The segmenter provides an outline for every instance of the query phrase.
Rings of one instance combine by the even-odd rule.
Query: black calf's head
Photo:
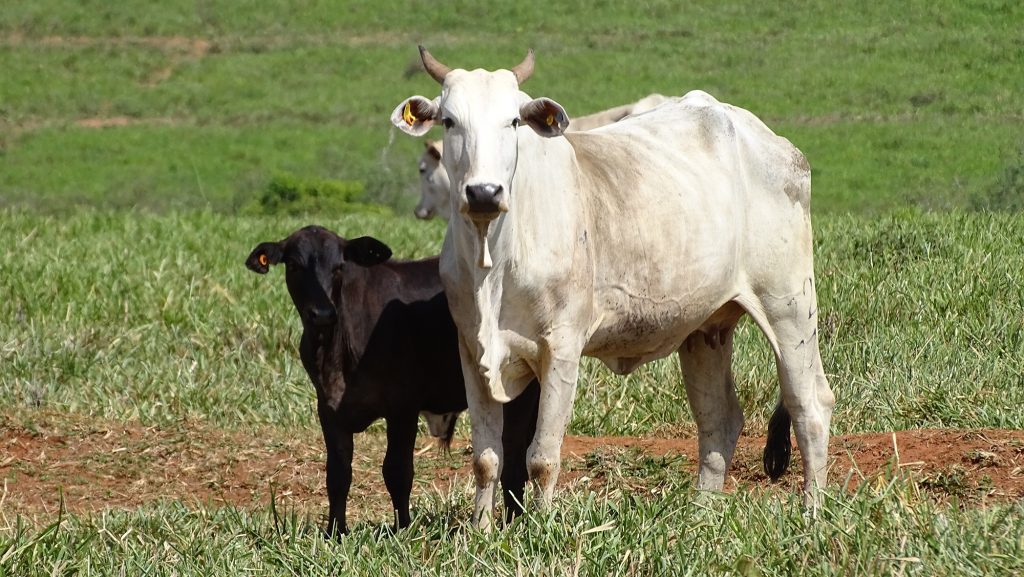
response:
[[[267,274],[271,265],[284,264],[287,287],[305,328],[319,332],[330,329],[336,325],[341,304],[333,301],[335,276],[346,266],[354,265],[368,267],[387,261],[392,254],[390,248],[370,236],[347,240],[322,227],[308,226],[295,232],[281,242],[265,242],[258,245],[247,258],[246,265],[249,269],[260,274]]]
[[[266,274],[272,265],[284,263],[286,283],[294,305],[303,322],[303,341],[299,349],[303,364],[317,390],[319,398],[325,401],[330,408],[337,410],[345,393],[346,385],[342,372],[341,355],[344,348],[344,339],[336,337],[339,332],[338,318],[345,313],[345,304],[340,302],[342,273],[348,265],[368,267],[384,262],[390,258],[391,250],[381,242],[370,237],[362,237],[349,241],[321,227],[311,226],[299,230],[280,242],[265,242],[258,245],[246,259],[246,267],[260,274]],[[358,302],[349,306],[359,306]]]

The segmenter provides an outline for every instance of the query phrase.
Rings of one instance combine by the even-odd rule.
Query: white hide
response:
[[[425,149],[419,160],[420,190],[420,201],[413,211],[416,217],[422,219],[430,219],[436,216],[446,221],[450,219],[450,181],[440,159],[443,152],[443,141],[427,141]]]
[[[425,151],[420,155],[418,167],[420,178],[420,200],[414,210],[415,217],[422,219],[430,219],[436,216],[446,221],[450,219],[450,179],[440,160],[443,153],[443,141],[430,141],[425,142]],[[668,99],[664,96],[659,94],[651,94],[638,101],[570,120],[568,131],[579,131],[588,130],[616,122],[628,116],[642,113],[652,109]]]
[[[696,90],[650,111],[595,130],[542,138],[531,127],[544,131],[543,118],[524,115],[520,129],[511,126],[521,111],[535,111],[509,71],[455,70],[446,75],[434,120],[446,120],[444,165],[451,176],[454,214],[441,253],[441,275],[458,329],[471,420],[477,490],[473,521],[489,527],[496,481],[501,472],[502,403],[518,395],[535,374],[542,382],[537,431],[527,456],[530,475],[540,490],[542,504],[550,503],[559,468],[561,444],[572,409],[580,355],[596,356],[619,374],[678,350],[690,405],[699,428],[699,488],[721,490],[743,421],[731,372],[732,330],[745,312],[761,327],[777,356],[783,403],[790,412],[804,463],[805,494],[811,503],[826,480],[827,441],[834,398],[823,372],[818,349],[810,215],[810,170],[803,155],[785,139],[777,136],[752,114]],[[483,183],[502,185],[508,193],[509,210],[485,221],[468,212],[464,186]],[[481,268],[480,224],[493,262],[491,268]],[[430,123],[402,129],[412,134],[427,130]]]

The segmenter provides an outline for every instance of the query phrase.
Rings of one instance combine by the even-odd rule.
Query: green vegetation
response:
[[[838,398],[833,432],[849,433],[923,427],[1024,427],[1024,215],[1024,79],[1023,4],[1015,1],[804,2],[798,8],[764,3],[575,1],[484,4],[465,1],[387,0],[366,4],[168,0],[160,3],[41,0],[5,4],[0,25],[0,398],[4,413],[28,420],[38,411],[167,427],[190,420],[230,429],[316,430],[314,399],[296,352],[300,328],[279,271],[257,277],[242,266],[250,248],[315,221],[348,236],[374,235],[407,259],[439,253],[445,227],[412,219],[420,141],[396,135],[387,121],[393,106],[411,94],[437,95],[438,86],[417,70],[415,45],[422,42],[446,63],[469,68],[509,66],[534,46],[538,69],[524,89],[555,98],[573,114],[589,113],[657,92],[676,95],[697,87],[754,112],[805,152],[813,165],[816,254],[824,363]],[[610,478],[603,490],[563,489],[555,511],[534,513],[510,529],[485,537],[468,528],[468,492],[414,492],[414,527],[395,537],[365,523],[339,543],[323,541],[304,512],[159,504],[86,516],[54,513],[42,523],[11,515],[0,498],[0,575],[193,574],[606,574],[1015,574],[1024,571],[1021,502],[977,508],[933,501],[921,488],[957,495],[966,490],[956,468],[921,485],[893,476],[829,498],[813,520],[795,501],[751,490],[725,496],[698,495],[678,469],[648,458],[589,462],[588,474]],[[594,435],[669,434],[692,427],[676,360],[670,357],[621,379],[590,359],[584,363],[571,432]],[[735,372],[749,432],[762,432],[778,391],[771,353],[754,325],[744,322],[737,336]]]
[[[280,239],[306,223],[317,222],[350,237],[368,234],[386,240],[401,259],[437,254],[444,230],[441,224],[367,213],[334,217],[235,217],[208,212],[163,215],[93,212],[58,217],[11,211],[0,213],[0,245],[5,249],[0,318],[11,319],[0,335],[5,370],[0,375],[0,403],[12,408],[45,407],[164,425],[183,419],[205,419],[229,428],[251,424],[315,426],[312,394],[296,354],[300,328],[279,270],[262,277],[245,270],[244,259],[258,242]],[[1018,240],[1024,237],[1024,220],[1017,214],[905,213],[879,218],[828,215],[817,218],[816,237],[823,360],[839,399],[833,431],[841,433],[938,426],[1024,428],[1024,286],[1018,273],[1024,266]],[[584,363],[572,433],[635,436],[690,421],[676,358],[670,356],[621,379],[591,359]],[[778,391],[774,360],[766,343],[753,323],[744,322],[738,334],[735,371],[749,428],[762,432]]]
[[[69,205],[232,210],[251,199],[275,173],[288,172],[306,177],[362,182],[372,198],[384,198],[401,211],[408,210],[419,143],[410,137],[395,138],[387,119],[392,108],[408,94],[436,95],[437,85],[416,70],[415,43],[424,42],[444,61],[469,68],[510,66],[531,46],[538,50],[537,72],[525,89],[555,98],[577,115],[592,112],[657,92],[676,95],[697,87],[753,111],[806,152],[815,170],[815,212],[879,212],[915,205],[931,208],[967,206],[969,196],[991,189],[1023,144],[1024,77],[1018,72],[1024,49],[1018,34],[1024,7],[1017,1],[864,3],[813,1],[794,9],[748,2],[726,7],[717,2],[611,2],[513,3],[485,8],[470,2],[421,3],[409,0],[386,0],[362,7],[276,1],[255,3],[172,1],[107,4],[43,0],[6,6],[0,28],[0,202],[57,211]],[[100,119],[125,123],[100,129],[81,127],[80,122]]]
[[[687,482],[665,477],[655,494],[637,494],[624,484],[602,495],[571,493],[558,498],[556,511],[532,514],[504,530],[486,536],[465,526],[463,516],[450,512],[469,510],[471,502],[458,494],[420,496],[412,506],[428,513],[415,519],[412,526],[393,537],[384,528],[366,527],[337,542],[325,541],[309,522],[293,512],[270,509],[251,511],[233,509],[195,510],[171,503],[134,511],[113,511],[89,518],[63,518],[36,532],[20,526],[0,538],[0,564],[12,575],[88,574],[115,575],[124,570],[150,575],[284,574],[289,575],[596,575],[884,575],[898,573],[937,575],[1013,575],[1024,569],[1024,546],[1019,529],[1024,507],[1020,503],[966,511],[937,506],[897,479],[840,499],[828,501],[811,520],[795,498],[785,502],[744,493],[733,495],[698,495]]]

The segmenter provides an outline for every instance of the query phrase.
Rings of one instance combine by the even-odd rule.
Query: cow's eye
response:
[[[449,129],[453,127],[454,123],[452,119],[448,117],[444,117],[442,120],[443,127],[446,129]]]
[[[511,123],[512,128],[518,128],[520,124],[521,120],[518,118],[514,118]]]

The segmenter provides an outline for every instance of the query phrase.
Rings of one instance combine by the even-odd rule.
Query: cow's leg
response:
[[[803,461],[805,501],[810,505],[816,504],[818,491],[825,486],[827,475],[827,453],[831,417],[835,399],[823,370],[817,336],[817,307],[813,278],[807,278],[800,289],[783,297],[768,295],[761,298],[762,318],[760,314],[752,314],[771,341],[777,360],[783,406],[789,414]]]
[[[382,470],[383,477],[392,502],[392,507],[394,514],[395,528],[400,529],[408,526],[410,522],[409,503],[412,488],[414,471],[413,460],[414,446],[417,429],[417,413],[411,413],[387,418],[387,447]]]
[[[476,485],[476,490],[472,523],[487,532],[492,528],[495,490],[501,470],[503,455],[502,439],[503,419],[503,409],[502,404],[494,400],[484,386],[477,365],[472,359],[472,354],[467,352],[460,337],[460,356],[465,384],[467,401],[471,422],[471,434],[473,450],[473,468]]]
[[[738,401],[731,369],[735,320],[731,320],[729,325],[706,327],[691,334],[679,349],[680,363],[688,399],[698,430],[699,469],[697,488],[704,490],[721,490],[744,422],[742,411]]]
[[[578,349],[569,351],[557,349],[549,345],[542,348],[542,373],[536,430],[527,455],[528,471],[541,498],[540,505],[547,508],[551,504],[560,468],[561,448],[568,423],[571,418],[578,375],[580,355]]]
[[[533,380],[519,396],[504,405],[504,426],[502,438],[505,460],[501,476],[505,519],[507,523],[523,512],[524,492],[528,476],[526,457],[527,448],[536,431],[538,405],[540,386],[538,380]]]
[[[325,444],[326,460],[326,486],[329,504],[328,520],[324,533],[329,537],[336,537],[348,532],[346,521],[346,505],[352,477],[353,435],[339,428],[328,413],[329,409],[318,407],[319,415]]]

